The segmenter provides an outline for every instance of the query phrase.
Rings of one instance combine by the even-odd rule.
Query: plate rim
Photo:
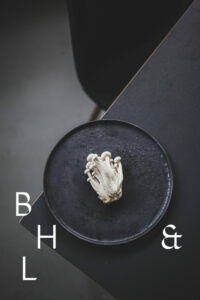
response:
[[[174,179],[172,166],[169,157],[165,148],[159,141],[157,138],[156,138],[146,130],[139,126],[133,123],[121,120],[115,119],[99,119],[101,120],[96,120],[84,123],[74,128],[66,133],[55,145],[52,149],[47,159],[44,170],[43,175],[43,183],[44,197],[48,208],[52,215],[61,226],[67,231],[76,237],[82,240],[92,244],[109,246],[114,245],[119,245],[128,243],[137,239],[145,235],[155,227],[161,220],[165,214],[168,208],[171,201],[174,185]],[[146,135],[152,139],[159,147],[163,153],[167,162],[169,171],[169,175],[170,189],[168,195],[167,200],[161,212],[158,217],[155,221],[150,223],[145,230],[138,233],[128,238],[115,240],[111,241],[107,240],[102,241],[97,239],[91,238],[81,234],[65,224],[60,217],[56,215],[48,200],[46,185],[46,177],[48,167],[52,157],[56,150],[63,141],[79,130],[92,125],[92,124],[105,123],[114,123],[119,123],[123,125],[127,125],[135,128],[141,131]]]

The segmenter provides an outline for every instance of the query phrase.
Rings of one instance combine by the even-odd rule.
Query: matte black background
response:
[[[147,129],[166,146],[174,168],[175,184],[173,199],[167,213],[160,224],[147,235],[133,243],[112,247],[101,247],[89,244],[79,240],[58,226],[58,246],[56,251],[92,277],[119,299],[148,299],[199,299],[199,275],[200,255],[199,230],[200,226],[199,211],[199,130],[198,131],[200,108],[199,100],[200,88],[199,82],[200,62],[200,42],[199,38],[200,19],[199,0],[196,0],[174,29],[155,52],[103,118],[117,118],[134,122]],[[46,206],[43,194],[34,205],[32,214],[23,219],[23,225],[32,232],[36,234],[36,225],[39,221],[48,233],[55,221]],[[167,251],[161,247],[162,231],[167,224],[175,224],[179,233],[183,235],[181,242],[183,246],[179,251]],[[51,246],[51,241],[44,242]]]
[[[23,101],[23,105],[20,106],[9,98],[1,98],[2,110],[7,111],[12,106],[14,107],[11,114],[2,115],[1,138],[2,148],[6,150],[1,157],[1,231],[1,243],[0,247],[1,261],[1,299],[66,299],[67,295],[71,299],[94,299],[94,297],[101,297],[98,299],[107,299],[100,288],[87,294],[91,287],[87,288],[89,282],[84,280],[84,276],[71,267],[69,275],[65,270],[71,265],[44,246],[38,255],[35,238],[31,238],[29,233],[17,224],[15,214],[15,191],[24,189],[23,181],[31,190],[33,186],[32,182],[37,181],[39,172],[34,168],[35,161],[38,157],[39,148],[35,146],[50,141],[47,151],[42,154],[41,164],[45,163],[47,155],[57,140],[64,134],[59,123],[53,117],[56,113],[61,122],[65,122],[67,118],[67,113],[61,117],[61,110],[68,105],[63,94],[62,109],[58,112],[56,108],[56,100],[62,92],[58,81],[55,86],[55,105],[50,114],[46,116],[48,102],[42,102],[43,96],[43,86],[41,85],[37,94],[31,80],[33,75],[39,79],[44,77],[48,78],[51,88],[55,82],[51,81],[51,74],[48,68],[36,73],[43,61],[51,62],[47,55],[41,56],[41,61],[34,61],[34,52],[40,51],[40,38],[48,42],[50,36],[64,36],[64,32],[56,29],[54,22],[54,17],[63,20],[65,7],[61,1],[3,1],[1,9],[1,34],[3,38],[1,61],[3,67],[1,77],[1,91],[10,90],[14,99],[16,89],[19,97],[23,95],[22,90],[31,89],[35,97]],[[188,62],[185,67],[181,67],[182,63],[178,64],[177,76],[181,77],[180,91],[185,79],[194,89],[195,79],[198,73],[193,76],[200,53],[190,49],[184,55],[179,48],[180,56]],[[24,284],[21,280],[21,255],[26,255],[31,258],[28,271],[34,276],[40,275],[41,280],[36,283],[30,283]],[[193,217],[190,201],[194,196],[193,189],[198,183],[198,175],[188,191],[186,207],[188,211],[185,223],[192,223],[192,235],[195,241],[198,232],[196,231],[197,221]],[[16,127],[25,118],[30,118],[32,126],[22,127],[17,132]],[[188,250],[188,257],[193,257],[198,262],[198,254],[195,250],[199,243],[193,245],[194,251]],[[50,67],[57,73],[62,75],[62,70],[65,66],[58,66],[57,62]],[[193,173],[192,168],[198,173],[194,160],[192,165],[188,165],[188,180]],[[44,16],[48,17],[48,37],[47,41],[44,32]],[[33,112],[29,110],[29,101],[38,101],[38,106]],[[158,66],[159,71],[155,75],[155,87],[161,71],[166,72],[162,65]],[[21,47],[24,30],[30,38],[25,41],[26,45]],[[194,32],[192,32],[186,46],[196,42],[199,38],[192,39]],[[26,65],[32,58],[32,72],[26,72]],[[35,36],[35,24],[42,28],[41,35]],[[190,143],[186,144],[180,139],[181,149],[192,147]],[[17,150],[23,154],[17,162],[18,169],[13,162],[17,160],[16,154]],[[19,75],[20,80],[13,81],[12,76],[8,77],[12,72]],[[121,114],[117,112],[115,117],[126,118],[126,112],[122,110]],[[37,120],[37,127],[34,123],[34,117],[41,113],[43,118]],[[58,40],[62,47],[61,55],[65,55],[65,48],[62,40]],[[53,42],[51,42],[47,51],[51,59]],[[45,131],[44,125],[47,118],[52,121]],[[26,161],[28,148],[31,153],[31,161]],[[166,82],[169,90],[174,86],[170,80]],[[38,190],[33,188],[32,198],[36,197]],[[194,127],[191,132],[198,138],[198,132]],[[148,114],[143,116],[149,125],[150,118]],[[139,123],[138,112],[134,117],[134,122]],[[15,58],[19,58],[17,71],[14,62]],[[3,147],[8,140],[12,148]],[[38,134],[41,129],[45,133],[38,139]],[[27,48],[33,50],[33,54],[30,58]],[[22,140],[28,131],[30,139]],[[193,155],[198,156],[198,149],[194,148]],[[191,231],[186,228],[184,234],[191,235]],[[52,138],[52,131],[57,133],[57,138]],[[148,89],[147,98],[154,94]],[[139,83],[135,90],[143,90]],[[182,98],[187,92],[189,98],[189,91],[182,91]],[[172,131],[172,138],[177,140],[177,136]],[[187,29],[183,28],[182,39],[186,31],[188,33]],[[182,164],[186,160],[190,160],[190,157],[184,157]],[[187,73],[191,68],[191,62],[193,67],[192,73]],[[186,114],[190,108],[189,104],[185,109]],[[23,142],[19,145],[17,141],[18,137]],[[144,79],[146,83],[149,79],[148,74]],[[37,274],[39,265],[41,269],[40,274]],[[15,137],[15,143],[12,144],[12,137]],[[76,117],[82,120],[81,114]],[[177,115],[170,118],[181,118]],[[198,11],[198,5],[193,11]],[[183,285],[178,287],[182,291]],[[173,284],[176,288],[176,279]],[[200,36],[198,31],[195,36]],[[189,244],[187,249],[192,249]],[[53,96],[49,92],[48,97]],[[151,128],[155,129],[157,124]],[[155,271],[160,267],[156,266]],[[189,22],[193,23],[192,18]],[[198,24],[197,20],[193,22]],[[169,272],[171,266],[168,266]],[[191,266],[191,275],[193,270]]]

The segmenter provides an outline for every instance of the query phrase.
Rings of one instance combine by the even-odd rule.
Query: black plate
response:
[[[84,124],[76,128],[63,137],[55,147],[50,155],[45,169],[44,178],[44,188],[46,200],[49,208],[56,220],[67,230],[76,236],[89,242],[107,245],[124,243],[135,239],[145,234],[157,224],[164,214],[169,204],[171,198],[173,182],[172,170],[167,156],[165,151],[156,139],[137,126],[117,120],[101,120]],[[123,190],[123,197],[118,201],[108,204],[104,204],[98,199],[96,194],[89,183],[86,181],[87,177],[84,173],[86,158],[89,153],[96,153],[100,155],[103,151],[110,151],[114,157],[121,155],[124,175]]]

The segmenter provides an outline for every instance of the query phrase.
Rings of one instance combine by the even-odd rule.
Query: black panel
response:
[[[78,75],[84,89],[95,102],[103,109],[107,109],[114,99],[152,52],[186,9],[191,0],[170,0],[166,1],[156,0],[136,0],[127,0],[123,1],[115,0],[75,0],[67,0],[69,14],[74,57]]]

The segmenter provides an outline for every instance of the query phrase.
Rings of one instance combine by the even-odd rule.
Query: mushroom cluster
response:
[[[122,171],[121,157],[118,156],[113,159],[111,153],[105,150],[100,156],[92,153],[87,156],[87,161],[86,168],[84,173],[88,176],[87,180],[91,185],[98,195],[98,198],[104,203],[109,203],[120,199],[122,195],[123,169]]]

